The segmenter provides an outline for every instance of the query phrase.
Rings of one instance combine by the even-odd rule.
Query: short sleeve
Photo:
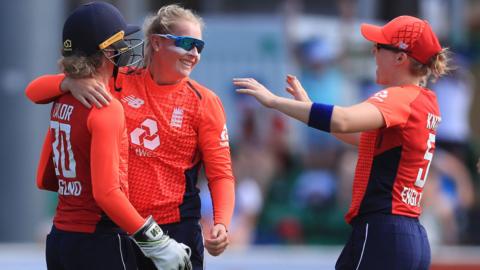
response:
[[[410,104],[416,99],[420,92],[420,90],[415,88],[403,87],[392,87],[380,91],[371,96],[366,102],[367,102],[377,107],[382,114],[386,123],[386,127],[390,127],[405,124],[410,116],[411,112],[411,108]]]

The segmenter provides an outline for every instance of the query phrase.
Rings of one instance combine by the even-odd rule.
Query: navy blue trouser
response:
[[[164,233],[177,241],[177,242],[185,244],[191,248],[191,255],[190,259],[194,270],[204,270],[204,248],[202,231],[198,219],[185,219],[178,223],[160,225]],[[138,270],[156,270],[155,266],[151,260],[143,255],[143,254],[136,244],[133,244],[137,257]]]
[[[98,227],[94,233],[88,233],[72,232],[60,230],[53,226],[50,233],[47,235],[46,246],[46,261],[48,270],[102,270],[108,269],[117,270],[136,270],[135,253],[129,238],[121,229],[109,227]]]
[[[376,213],[354,218],[352,222],[353,230],[347,243],[343,249],[336,263],[335,269],[341,270],[428,270],[430,265],[431,259],[430,247],[425,229],[416,218],[394,215]]]

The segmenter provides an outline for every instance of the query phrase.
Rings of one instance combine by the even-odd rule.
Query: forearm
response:
[[[28,84],[25,90],[25,94],[28,99],[35,103],[40,104],[44,104],[48,103],[52,101],[57,97],[63,94],[61,87],[62,82],[65,77],[64,74],[58,74],[54,75],[45,75],[37,78]]]
[[[281,97],[276,97],[272,103],[272,108],[277,110],[308,125],[309,118],[312,102],[304,102],[285,98]]]
[[[111,218],[113,222],[130,234],[134,233],[143,225],[145,221],[131,204],[123,192],[122,192],[119,187],[110,191],[104,192],[106,191],[95,192],[95,199],[100,208]]]
[[[234,179],[219,179],[217,180],[209,180],[209,187],[211,194],[212,198],[214,221],[215,224],[223,224],[227,229],[229,228],[234,209],[235,202]]]

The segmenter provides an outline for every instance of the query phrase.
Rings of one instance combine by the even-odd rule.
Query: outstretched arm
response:
[[[307,102],[298,101],[276,96],[261,84],[251,78],[235,78],[232,82],[241,89],[237,89],[237,93],[247,94],[255,97],[264,106],[275,109],[289,116],[305,123],[309,125],[329,132],[338,133],[352,133],[365,131],[380,128],[385,126],[385,121],[381,112],[372,104],[365,102],[348,107],[344,107]],[[322,127],[319,128],[319,122]]]

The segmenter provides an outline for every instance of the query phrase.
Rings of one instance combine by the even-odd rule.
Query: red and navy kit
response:
[[[119,101],[115,100],[109,107],[101,109],[87,109],[69,94],[57,98],[52,106],[49,129],[46,136],[37,172],[37,184],[39,188],[58,192],[58,203],[51,232],[47,235],[46,246],[46,258],[47,268],[52,270],[71,269],[137,269],[134,249],[126,232],[133,233],[143,225],[144,220],[133,207],[127,198],[128,193],[127,174],[128,144],[123,109]]]
[[[71,95],[60,96],[52,105],[50,127],[45,140],[37,173],[37,184],[40,188],[55,191],[58,195],[58,203],[53,223],[57,229],[73,232],[93,233],[101,219],[113,220],[116,224],[129,233],[133,233],[143,225],[144,220],[127,200],[128,192],[127,174],[128,148],[123,110],[119,101],[114,101],[108,108],[96,109],[87,109]]]
[[[416,269],[428,269],[431,259],[430,248],[426,231],[417,218],[421,212],[421,202],[422,194],[435,148],[436,129],[441,119],[435,94],[430,90],[413,85],[409,86],[387,88],[370,97],[366,102],[374,105],[382,113],[386,126],[380,129],[361,133],[359,155],[354,179],[352,204],[346,216],[346,221],[352,225],[352,232],[335,265],[336,270]]]
[[[116,93],[125,110],[130,143],[129,180],[131,201],[141,214],[152,214],[158,223],[165,224],[177,222],[185,218],[200,218],[200,204],[199,191],[196,185],[200,166],[204,165],[214,205],[214,221],[229,226],[231,216],[233,212],[234,194],[234,185],[225,115],[221,102],[213,92],[188,77],[173,85],[159,85],[154,82],[148,70],[142,69],[135,74],[124,76],[116,82],[123,90]]]
[[[434,93],[428,89],[412,85],[410,86],[388,88],[377,93],[365,101],[377,107],[383,115],[386,124],[385,128],[361,133],[359,148],[359,157],[356,168],[353,189],[352,203],[346,217],[348,224],[357,216],[376,212],[413,217],[418,217],[421,212],[421,201],[423,189],[428,173],[435,148],[435,141],[436,129],[441,119],[436,97]]]

